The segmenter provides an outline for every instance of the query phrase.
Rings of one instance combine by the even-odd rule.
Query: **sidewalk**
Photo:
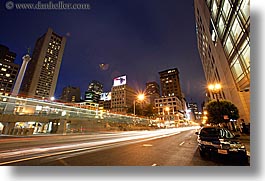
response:
[[[250,134],[240,134],[240,137],[238,138],[246,147],[247,152],[248,150],[248,155],[250,158]]]

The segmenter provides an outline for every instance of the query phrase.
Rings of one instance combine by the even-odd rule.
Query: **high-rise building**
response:
[[[199,120],[201,117],[200,113],[199,112],[197,103],[188,103],[188,108],[192,113],[194,116],[195,120]]]
[[[111,92],[104,92],[103,94],[102,92],[99,103],[99,107],[103,107],[104,110],[109,111],[111,110]]]
[[[177,96],[181,101],[182,99],[182,93],[181,89],[179,76],[179,72],[177,68],[172,68],[174,69],[170,69],[159,72],[160,76],[160,80],[162,93],[162,97],[164,97]]]
[[[50,28],[49,28],[47,32],[42,36],[38,39],[35,45],[32,57],[32,59],[29,63],[21,86],[20,94],[25,96],[39,98],[49,98],[54,96],[56,86],[58,77],[63,55],[66,42],[66,38],[58,35]]]
[[[113,86],[111,90],[111,96],[112,94],[111,103],[111,110],[112,112],[123,113],[127,113],[128,109],[133,106],[134,102],[136,99],[136,91],[132,88],[126,84],[125,85]]]
[[[127,84],[126,76],[121,76],[114,79],[114,81],[113,86],[111,90],[111,110],[112,112],[123,113],[127,113],[128,109],[132,107],[134,105],[134,101],[136,101],[136,91],[128,85]]]
[[[103,93],[103,84],[98,81],[94,80],[89,84],[88,89],[85,93],[85,100],[86,102],[90,102],[99,103],[100,98],[102,93]]]
[[[147,83],[146,84],[145,95],[147,99],[149,99],[150,104],[154,106],[155,104],[155,99],[158,99],[160,96],[160,88],[157,82],[149,82]]]
[[[0,45],[0,94],[5,94],[10,95],[12,91],[12,89],[15,83],[16,78],[18,73],[19,67],[19,65],[14,63],[16,56],[16,54],[10,51],[9,52],[9,48],[3,45]]]
[[[207,83],[209,84],[216,83],[220,83],[222,86],[222,90],[220,91],[219,98],[228,100],[237,106],[239,110],[240,118],[248,122],[250,121],[250,0],[240,0],[236,1],[228,0],[194,0],[194,4],[196,20],[197,40],[198,48],[204,71]],[[214,98],[213,94],[209,92],[210,98]]]
[[[68,87],[63,88],[63,91],[60,99],[65,102],[80,102],[81,92],[80,93],[80,88],[78,87],[66,86]]]

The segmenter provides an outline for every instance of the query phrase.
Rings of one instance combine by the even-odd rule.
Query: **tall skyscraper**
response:
[[[200,116],[197,103],[188,103],[188,109],[193,113],[195,120],[199,120],[200,118]]]
[[[18,73],[19,67],[19,65],[14,63],[16,57],[16,53],[9,51],[9,48],[3,45],[0,45],[0,94],[5,94],[10,95],[12,91],[12,89],[15,83],[16,78]]]
[[[98,81],[94,80],[89,84],[88,89],[85,93],[85,100],[86,102],[90,102],[99,103],[100,98],[102,93],[103,93],[103,84]]]
[[[219,83],[222,85],[222,89],[218,98],[229,100],[238,107],[240,116],[243,119],[248,122],[250,121],[250,0],[240,0],[236,1],[224,0],[219,1],[217,0],[194,0],[194,4],[196,20],[197,38],[198,48],[206,79],[208,84]],[[213,94],[209,92],[210,98],[214,98]]]
[[[68,87],[63,88],[63,91],[60,99],[63,101],[68,102],[80,102],[81,92],[80,93],[80,88],[78,87],[66,86]]]
[[[32,59],[29,63],[21,86],[20,94],[24,96],[39,98],[49,98],[54,96],[56,86],[58,77],[63,55],[66,42],[66,38],[58,35],[50,28],[49,28],[47,32],[42,36],[38,39],[35,45],[32,57]]]
[[[160,76],[160,81],[161,85],[162,95],[164,97],[176,96],[177,97],[181,100],[182,100],[182,94],[179,77],[179,72],[177,68],[172,68],[174,69],[170,69],[159,72]]]
[[[158,99],[160,96],[160,88],[157,82],[150,82],[146,83],[145,95],[147,99],[148,97],[150,104],[152,104],[154,107],[155,103],[155,99]]]

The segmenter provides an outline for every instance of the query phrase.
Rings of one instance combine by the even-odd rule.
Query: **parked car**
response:
[[[229,130],[225,128],[212,126],[205,126],[195,132],[198,136],[197,140],[198,142],[198,146],[201,157],[204,157],[206,154],[211,155],[224,155],[236,157],[242,161],[243,162],[247,161],[248,160],[247,156],[247,152],[244,144],[241,143],[238,139],[239,135],[235,135]]]

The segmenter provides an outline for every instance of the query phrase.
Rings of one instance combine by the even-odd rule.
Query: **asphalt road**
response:
[[[35,166],[215,166],[238,165],[242,164],[224,157],[205,158],[201,158],[198,151],[196,138],[195,129],[187,130],[171,129],[173,130],[163,130],[155,132],[151,131],[143,132],[137,132],[113,133],[89,135],[63,136],[55,136],[23,138],[0,139],[0,165]]]

